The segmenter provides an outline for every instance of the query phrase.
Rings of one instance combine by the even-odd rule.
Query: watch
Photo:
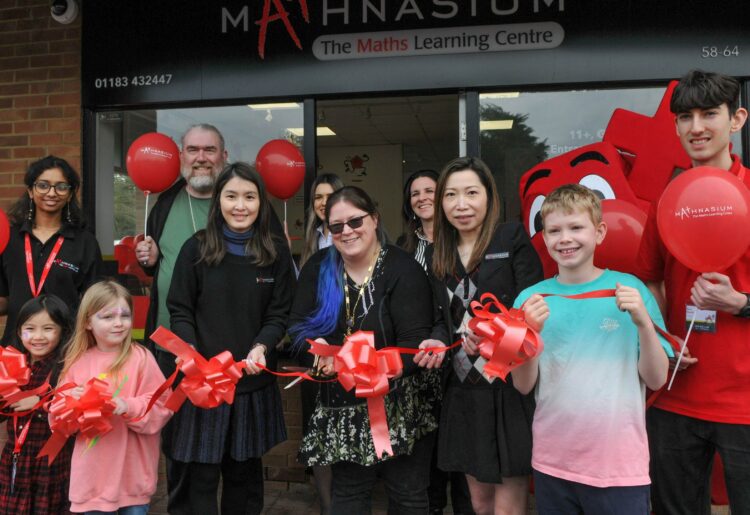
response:
[[[750,318],[750,293],[741,292],[747,297],[747,301],[744,307],[742,307],[738,313],[735,315],[742,318]]]

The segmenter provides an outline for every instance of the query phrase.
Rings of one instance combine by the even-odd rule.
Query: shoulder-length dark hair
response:
[[[270,222],[271,208],[267,193],[262,179],[252,166],[243,162],[237,162],[226,166],[217,178],[211,198],[206,229],[197,233],[200,240],[200,257],[198,262],[206,262],[209,266],[217,265],[221,262],[226,254],[226,246],[224,241],[223,230],[225,220],[222,214],[220,200],[222,192],[228,182],[235,177],[248,181],[256,185],[259,196],[259,208],[258,215],[253,225],[254,231],[246,246],[247,254],[253,258],[253,262],[259,266],[268,266],[276,259],[277,254],[270,228]]]
[[[403,249],[411,254],[416,250],[418,242],[416,231],[422,227],[421,219],[415,214],[411,205],[411,187],[414,181],[419,178],[425,177],[430,179],[437,183],[439,175],[436,171],[429,169],[424,169],[413,173],[407,180],[404,187],[402,212],[404,220],[408,226],[404,238]],[[437,203],[437,196],[432,204]]]
[[[318,245],[318,234],[317,230],[324,222],[317,217],[314,208],[316,187],[322,184],[327,184],[331,186],[334,192],[342,188],[344,185],[340,178],[335,174],[331,173],[325,173],[317,176],[312,184],[310,192],[310,202],[306,214],[307,218],[305,231],[304,246],[300,259],[300,269],[304,264],[313,254],[319,250]]]
[[[294,335],[293,348],[298,352],[302,347],[305,339],[323,337],[330,335],[335,331],[339,318],[344,299],[344,287],[342,273],[344,269],[343,260],[334,245],[327,249],[319,269],[315,309],[301,322],[289,329]],[[330,217],[330,211],[333,206],[341,202],[347,202],[371,215],[377,218],[376,235],[381,245],[386,245],[386,237],[376,205],[365,191],[355,186],[345,186],[332,194],[329,198],[325,208],[326,222]]]
[[[67,206],[63,209],[69,212],[62,214],[62,224],[76,228],[81,228],[85,226],[77,196],[80,186],[80,179],[78,174],[66,160],[56,156],[50,155],[32,163],[27,170],[24,177],[24,182],[28,191],[32,189],[39,176],[47,170],[57,168],[61,170],[66,181],[71,187],[69,194]],[[34,223],[35,215],[35,206],[27,191],[13,205],[8,212],[11,223],[17,225],[24,223],[29,218],[29,211],[33,213],[31,222]]]
[[[432,264],[433,272],[438,279],[443,279],[448,275],[454,273],[456,269],[456,249],[458,245],[458,231],[448,220],[443,210],[442,203],[449,177],[454,173],[464,171],[473,171],[479,178],[487,193],[487,208],[486,215],[469,261],[467,269],[473,269],[480,262],[488,247],[500,221],[500,201],[496,186],[490,170],[482,160],[476,157],[460,157],[449,162],[443,169],[438,180],[435,197],[434,246],[434,251]]]
[[[57,382],[62,362],[61,359],[64,354],[64,349],[73,334],[73,320],[71,312],[65,302],[55,295],[42,294],[37,297],[31,299],[24,304],[19,311],[16,326],[14,346],[23,352],[27,353],[21,341],[21,331],[24,324],[32,317],[41,312],[47,312],[51,320],[60,327],[60,336],[58,345],[53,351],[55,356],[51,374],[50,384],[56,384]]]

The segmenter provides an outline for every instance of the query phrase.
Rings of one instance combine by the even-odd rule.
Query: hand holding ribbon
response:
[[[246,365],[244,361],[235,362],[232,355],[229,351],[225,351],[207,360],[192,347],[173,333],[163,327],[159,327],[151,336],[152,340],[178,357],[181,361],[178,368],[165,384],[167,388],[174,382],[178,371],[182,371],[185,376],[164,406],[173,411],[177,411],[187,397],[196,406],[202,408],[214,408],[225,402],[229,404],[233,403],[234,399],[236,384],[241,378]],[[156,399],[161,395],[158,390],[152,398]],[[161,393],[165,389],[160,388]]]
[[[21,399],[17,396],[21,391],[20,387],[26,385],[29,381],[31,376],[31,372],[27,364],[26,357],[23,353],[11,347],[4,347],[0,346],[0,397],[2,397],[2,405],[5,406]]]
[[[338,375],[338,379],[345,390],[350,391],[354,388],[356,397],[367,399],[368,412],[375,451],[378,458],[382,458],[383,452],[393,455],[387,422],[384,399],[389,390],[388,379],[401,375],[403,365],[398,348],[392,347],[376,350],[373,331],[358,331],[345,339],[344,346],[327,345],[311,340],[307,340],[311,347],[309,352],[316,355],[334,358],[334,368]]]
[[[508,373],[515,368],[529,360],[540,355],[543,350],[543,342],[539,333],[527,323],[521,310],[515,309],[507,310],[492,293],[486,293],[481,296],[480,301],[473,301],[470,306],[475,316],[468,322],[469,329],[482,339],[479,344],[480,355],[487,360],[483,371],[490,377],[499,377],[505,382]]]
[[[78,431],[89,439],[97,438],[111,431],[112,427],[110,420],[115,408],[115,404],[109,391],[109,383],[93,377],[84,386],[79,399],[67,394],[56,396],[50,404],[49,411],[54,418],[50,424],[52,435],[41,450],[37,457],[48,456],[48,462],[52,463],[70,436]],[[58,389],[58,392],[68,389],[73,385],[66,385]]]

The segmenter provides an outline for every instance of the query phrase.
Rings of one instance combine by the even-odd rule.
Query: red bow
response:
[[[165,407],[173,411],[177,411],[187,397],[196,406],[202,408],[214,408],[223,403],[232,404],[234,400],[236,384],[242,376],[245,366],[245,362],[235,362],[232,355],[229,351],[224,351],[208,360],[203,357],[191,346],[171,332],[163,327],[159,327],[151,336],[152,340],[178,357],[182,360],[178,368],[186,375],[167,401]],[[174,381],[177,371],[169,378],[167,388]]]
[[[109,432],[113,428],[110,419],[116,406],[108,389],[108,383],[96,378],[92,378],[84,386],[84,390],[80,398],[76,399],[69,395],[62,395],[55,398],[50,405],[49,412],[56,417],[50,425],[52,435],[38,454],[38,458],[48,455],[48,462],[52,463],[70,436],[79,430],[87,439],[93,439]],[[72,383],[57,390],[60,392],[73,386]]]
[[[345,339],[344,346],[333,346],[319,343],[312,340],[306,340],[311,344],[310,353],[322,356],[334,356],[334,367],[341,385],[349,392],[354,387],[356,397],[367,399],[368,412],[375,451],[378,458],[382,457],[383,452],[393,456],[383,397],[389,392],[388,379],[401,374],[403,365],[398,348],[391,347],[379,350],[375,350],[374,335],[373,331],[358,331]]]
[[[3,399],[3,404],[9,404],[13,402],[12,397],[20,392],[20,387],[26,385],[29,381],[31,376],[31,372],[27,365],[25,355],[12,347],[4,347],[0,346],[0,395]]]
[[[487,360],[483,371],[490,377],[496,376],[505,381],[508,373],[528,360],[538,356],[543,351],[543,342],[540,335],[526,323],[523,312],[517,309],[507,310],[492,293],[486,293],[481,296],[480,301],[472,301],[471,306],[474,316],[467,325],[471,331],[482,338],[479,344],[480,355]]]

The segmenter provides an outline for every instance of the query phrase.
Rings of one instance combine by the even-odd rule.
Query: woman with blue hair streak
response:
[[[433,326],[433,315],[431,287],[423,270],[412,257],[398,248],[386,243],[377,209],[367,193],[356,187],[345,187],[331,194],[326,206],[326,221],[333,236],[333,246],[316,253],[303,267],[289,322],[289,331],[298,352],[306,352],[309,347],[305,340],[312,339],[332,345],[341,345],[347,336],[359,330],[374,331],[375,348],[393,346],[416,348],[429,337]],[[419,376],[422,372],[410,355],[403,355],[403,370],[399,377],[392,379],[385,400],[386,417],[394,456],[377,456],[372,439],[366,399],[356,398],[353,391],[346,391],[338,382],[322,383],[318,400],[300,449],[300,459],[309,466],[331,465],[333,476],[332,514],[371,513],[372,488],[378,476],[384,479],[391,509],[403,514],[424,514],[428,508],[427,492],[430,458],[437,421],[432,408],[433,401],[419,385]],[[321,358],[317,365],[321,373],[331,375],[334,371],[332,358]]]

